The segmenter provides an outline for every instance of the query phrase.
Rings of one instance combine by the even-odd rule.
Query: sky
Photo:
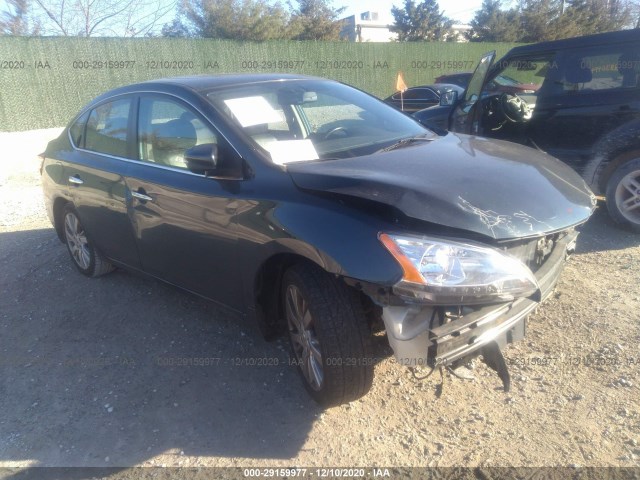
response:
[[[334,8],[342,6],[348,7],[343,14],[343,16],[357,15],[366,11],[379,12],[381,20],[392,20],[391,9],[394,5],[400,7],[404,4],[404,0],[369,0],[365,1],[359,0],[333,0],[333,4]],[[476,10],[480,9],[483,0],[439,0],[440,9],[444,11],[446,16],[455,20],[467,23],[472,19]]]

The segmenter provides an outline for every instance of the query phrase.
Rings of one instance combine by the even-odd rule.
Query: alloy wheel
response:
[[[640,224],[640,171],[636,170],[629,173],[621,179],[617,187],[615,193],[615,202],[621,214],[629,221],[635,224]]]
[[[311,388],[318,391],[323,387],[324,374],[320,344],[314,328],[314,322],[308,304],[299,288],[294,285],[289,285],[285,296],[288,328],[294,352],[306,381]]]
[[[70,252],[74,260],[81,269],[86,270],[90,267],[91,257],[87,237],[77,217],[72,213],[67,213],[65,217],[65,235]]]

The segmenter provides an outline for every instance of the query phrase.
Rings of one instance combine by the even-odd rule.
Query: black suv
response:
[[[416,113],[416,117],[426,125],[444,126],[453,131],[509,140],[538,148],[562,160],[580,173],[595,192],[606,197],[609,212],[615,220],[640,232],[640,29],[635,29],[541,43],[514,48],[494,65],[495,51],[482,58],[465,92],[460,99],[454,92],[442,97],[441,106]],[[505,76],[518,82],[538,87],[526,93],[503,93],[492,91],[487,87],[497,76]]]

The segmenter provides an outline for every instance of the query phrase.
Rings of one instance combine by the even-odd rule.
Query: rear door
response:
[[[87,234],[102,253],[108,257],[131,267],[138,268],[140,264],[132,229],[127,214],[127,195],[124,178],[132,156],[130,140],[133,124],[133,96],[122,96],[102,103],[81,116],[71,128],[70,132],[75,149],[64,158],[65,172],[68,181],[70,197],[76,209]]]
[[[129,213],[139,249],[142,266],[145,271],[164,280],[237,309],[241,308],[240,270],[237,264],[237,234],[234,218],[238,205],[236,195],[239,179],[212,178],[190,172],[184,161],[184,152],[195,145],[217,143],[221,157],[228,159],[235,153],[211,125],[189,105],[169,95],[147,94],[140,97],[137,131],[136,154],[139,161],[132,164],[127,175],[126,184],[132,195],[132,207]]]
[[[560,53],[557,63],[559,67],[555,76],[548,75],[539,93],[533,120],[528,131],[530,137],[544,150],[568,163],[580,173],[584,173],[584,168],[596,153],[596,146],[603,137],[625,124],[640,118],[640,53],[637,45],[608,45],[567,50]]]

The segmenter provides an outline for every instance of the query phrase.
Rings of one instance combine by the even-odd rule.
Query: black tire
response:
[[[624,225],[633,231],[640,233],[640,157],[627,162],[617,168],[608,181],[606,191],[606,196],[607,208],[612,218],[618,223]]]
[[[373,379],[373,365],[371,337],[361,301],[357,292],[316,266],[305,264],[298,264],[288,269],[283,276],[282,292],[283,310],[289,333],[290,342],[300,375],[309,394],[320,404],[326,407],[339,405],[353,401],[363,396],[370,390]],[[320,360],[316,355],[308,354],[309,361],[305,361],[304,339],[298,342],[294,339],[300,334],[299,324],[294,317],[304,317],[306,321],[302,337],[307,336],[307,351],[312,352],[311,344],[320,352]],[[321,366],[321,381],[317,382],[311,370],[304,368],[313,361],[314,366]],[[308,314],[296,315],[296,299],[299,293],[302,304],[298,302],[298,310]]]
[[[62,225],[64,235],[65,243],[75,267],[83,274],[89,277],[98,277],[114,270],[113,266],[94,246],[88,238],[75,209],[71,204],[66,204],[63,210]]]

